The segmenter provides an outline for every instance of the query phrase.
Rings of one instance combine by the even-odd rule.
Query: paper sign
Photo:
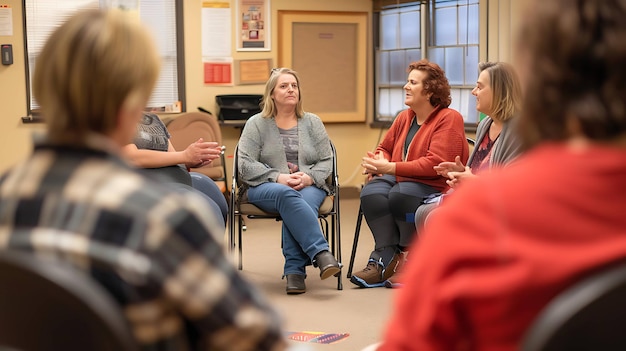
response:
[[[13,34],[12,10],[9,5],[0,4],[0,36],[12,36]]]

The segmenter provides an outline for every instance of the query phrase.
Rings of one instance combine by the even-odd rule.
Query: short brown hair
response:
[[[529,8],[531,12],[521,24],[518,40],[519,56],[523,57],[529,74],[525,79],[525,102],[522,108],[521,130],[526,146],[530,147],[544,140],[564,140],[570,137],[572,123],[578,127],[583,135],[592,140],[611,140],[626,132],[626,2],[622,0],[544,0],[535,2]]]

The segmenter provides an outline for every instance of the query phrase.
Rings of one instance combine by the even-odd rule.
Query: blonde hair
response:
[[[493,96],[490,116],[493,119],[500,121],[505,121],[515,116],[520,110],[522,99],[521,86],[517,75],[514,69],[510,64],[503,62],[484,62],[479,64],[479,71],[487,71],[490,79],[490,84]]]
[[[294,71],[288,68],[273,68],[269,78],[266,83],[265,90],[261,104],[262,109],[261,113],[263,117],[273,117],[276,112],[276,108],[275,103],[272,97],[273,92],[277,84],[279,77],[283,74],[290,74],[295,77],[298,87],[299,95],[295,113],[298,118],[301,118],[304,114],[302,103],[302,95],[300,87],[300,81],[297,72]]]
[[[157,80],[160,68],[160,60],[151,36],[136,16],[120,10],[83,10],[74,15],[50,36],[37,60],[33,82],[33,92],[41,107],[42,114],[47,124],[49,140],[53,142],[81,142],[85,136],[91,133],[107,134],[113,131],[117,124],[118,113],[124,109],[144,108]]]

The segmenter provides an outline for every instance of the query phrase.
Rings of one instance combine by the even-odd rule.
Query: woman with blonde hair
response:
[[[238,159],[240,176],[245,185],[249,201],[265,211],[279,213],[282,219],[282,249],[285,260],[283,275],[287,281],[286,290],[287,294],[300,294],[305,292],[306,266],[312,264],[319,268],[321,280],[340,273],[341,265],[329,251],[329,246],[322,232],[317,219],[319,208],[329,191],[326,181],[332,170],[333,156],[330,141],[321,119],[317,115],[303,111],[299,77],[296,72],[287,68],[273,69],[266,85],[262,105],[262,111],[247,120],[238,144]]]
[[[520,83],[514,68],[510,64],[503,62],[486,62],[479,64],[480,74],[472,93],[476,98],[476,109],[487,116],[478,124],[476,136],[476,145],[465,167],[458,156],[454,162],[443,162],[434,168],[438,173],[450,179],[447,183],[453,188],[464,179],[472,177],[483,170],[498,166],[506,165],[518,156],[521,148],[521,144],[512,127],[514,117],[519,113],[522,97]]]

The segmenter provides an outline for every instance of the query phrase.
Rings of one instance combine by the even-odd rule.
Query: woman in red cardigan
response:
[[[463,118],[458,111],[448,108],[451,101],[449,84],[444,72],[437,64],[424,60],[409,64],[407,82],[404,87],[405,93],[405,103],[409,108],[398,115],[383,140],[374,152],[368,152],[361,162],[365,172],[368,176],[368,182],[362,190],[360,197],[362,210],[375,240],[375,247],[364,270],[352,274],[351,282],[361,287],[379,287],[397,271],[415,234],[414,215],[415,211],[424,198],[433,193],[447,190],[446,179],[435,172],[433,167],[458,155],[465,164],[469,155],[464,128]]]

